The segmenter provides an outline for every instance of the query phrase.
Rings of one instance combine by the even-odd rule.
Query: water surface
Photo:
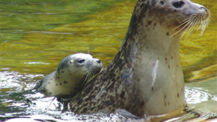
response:
[[[42,94],[28,95],[14,95],[8,96],[7,93],[21,92],[33,88],[36,82],[40,80],[45,75],[55,70],[59,62],[67,55],[78,52],[90,53],[102,60],[105,66],[109,64],[119,49],[126,33],[129,22],[136,0],[93,0],[89,1],[81,0],[77,1],[63,0],[5,0],[0,2],[0,91],[0,120],[6,120],[9,118],[28,117],[46,120],[63,120],[80,119],[83,117],[78,117],[72,113],[68,112],[61,113],[61,105],[53,98],[45,98]],[[182,37],[180,53],[181,60],[185,75],[186,82],[195,82],[193,83],[188,83],[186,87],[186,98],[188,103],[194,108],[199,108],[204,114],[217,111],[213,109],[217,101],[216,97],[217,93],[215,86],[217,74],[217,16],[215,13],[217,10],[217,4],[212,2],[212,0],[196,0],[209,8],[212,16],[210,23],[203,36],[200,36],[199,32],[194,32],[189,37]],[[112,119],[117,119],[117,114],[101,116],[101,120]],[[98,118],[93,115],[92,119]],[[201,107],[208,105],[210,107]]]

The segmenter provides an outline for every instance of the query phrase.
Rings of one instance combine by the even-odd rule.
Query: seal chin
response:
[[[96,74],[102,71],[104,69],[101,67],[94,67],[96,68],[92,69],[92,73],[95,74]]]

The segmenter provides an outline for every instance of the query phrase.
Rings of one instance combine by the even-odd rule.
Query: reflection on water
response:
[[[0,94],[4,93],[19,92],[24,90],[28,90],[34,87],[36,81],[37,81],[42,78],[43,75],[41,74],[21,74],[17,72],[13,71],[9,72],[10,71],[4,71],[0,72],[0,86],[1,90]]]
[[[187,86],[186,95],[187,101],[191,107],[198,110],[203,113],[210,113],[214,112],[217,113],[217,107],[215,107],[217,104],[217,91],[216,87],[217,83],[217,79],[216,78],[208,81],[202,81],[200,82],[187,84],[188,88]]]
[[[125,119],[121,114],[117,113],[113,113],[108,115],[99,113],[100,116],[96,115],[85,115],[79,116],[69,112],[61,112],[62,106],[57,100],[51,97],[46,98],[41,94],[12,94],[15,92],[21,92],[33,88],[36,82],[40,80],[43,76],[56,69],[58,63],[67,55],[77,52],[91,53],[96,57],[101,59],[106,66],[112,59],[118,50],[126,33],[132,11],[137,0],[92,0],[87,2],[84,0],[75,1],[43,0],[8,0],[6,1],[0,1],[0,120],[5,120],[9,118],[18,117],[26,118],[28,120],[48,120],[53,121],[82,120],[86,118],[90,120],[116,120]],[[204,114],[217,112],[216,108],[217,96],[216,86],[217,79],[213,78],[217,76],[217,39],[216,35],[217,31],[217,18],[215,14],[212,14],[211,23],[209,25],[203,36],[199,37],[199,32],[192,33],[190,37],[183,38],[181,42],[181,47],[180,54],[184,68],[185,77],[186,81],[195,81],[206,80],[200,82],[187,84],[185,92],[186,100],[190,107],[196,109]],[[217,5],[210,0],[196,0],[202,3],[210,9],[212,13],[216,12]],[[10,120],[14,122],[19,120]]]

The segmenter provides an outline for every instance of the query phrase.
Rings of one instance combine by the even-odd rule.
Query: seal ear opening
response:
[[[72,60],[70,60],[69,63],[71,64],[75,61]]]

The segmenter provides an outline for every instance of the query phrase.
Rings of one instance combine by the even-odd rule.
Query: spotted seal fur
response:
[[[205,22],[209,16],[208,10],[203,6],[188,0],[138,0],[131,18],[131,22],[124,42],[121,48],[109,66],[95,78],[85,85],[84,89],[70,101],[71,110],[76,113],[112,112],[118,109],[124,109],[138,116],[144,116],[144,114],[152,115],[163,114],[180,109],[186,105],[184,94],[184,79],[179,57],[179,41],[182,34],[194,26]],[[202,29],[205,27],[202,24]]]
[[[89,79],[95,75],[100,71],[102,67],[102,63],[99,59],[95,58],[94,58],[89,54],[80,53],[76,53],[68,56],[63,59],[60,63],[56,71],[53,72],[44,77],[36,87],[37,91],[39,91],[45,93],[45,95],[50,96],[55,96],[59,97],[71,95],[75,95]]]

